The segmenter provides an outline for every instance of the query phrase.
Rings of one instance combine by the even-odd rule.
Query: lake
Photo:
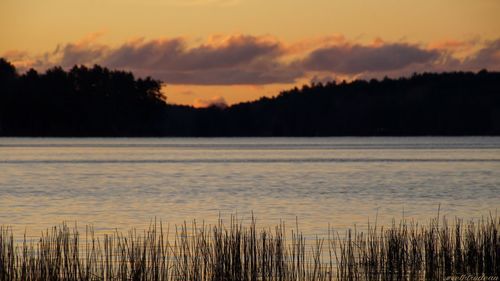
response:
[[[220,215],[226,222],[233,213],[245,222],[255,214],[259,226],[271,226],[283,220],[289,225],[294,225],[297,217],[301,229],[308,235],[323,235],[329,226],[339,230],[377,220],[381,224],[388,224],[393,219],[409,218],[424,222],[437,215],[440,205],[440,215],[470,219],[494,214],[500,206],[500,137],[438,137],[346,138],[129,138],[0,138],[0,225],[11,225],[16,232],[26,232],[37,237],[41,230],[63,222],[94,225],[97,231],[109,231],[115,229],[146,228],[154,218],[173,225],[194,219],[214,223]]]

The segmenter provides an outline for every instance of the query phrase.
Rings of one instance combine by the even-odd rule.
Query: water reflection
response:
[[[64,221],[78,221],[81,225],[91,223],[98,229],[120,228],[127,229],[131,227],[146,228],[152,218],[158,218],[176,225],[186,220],[196,219],[214,223],[220,214],[225,217],[235,213],[244,220],[249,219],[253,211],[260,225],[276,225],[281,219],[293,223],[298,216],[302,230],[308,233],[323,234],[329,224],[339,230],[354,225],[363,226],[377,215],[379,223],[389,223],[392,218],[412,218],[425,221],[435,214],[440,203],[442,214],[469,218],[487,215],[500,207],[500,138],[481,138],[300,138],[160,139],[52,139],[10,138],[0,139],[0,221],[23,231],[27,228],[34,232]]]

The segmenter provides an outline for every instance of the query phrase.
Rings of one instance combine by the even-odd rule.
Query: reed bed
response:
[[[69,227],[65,224],[46,230],[38,240],[30,240],[25,236],[17,241],[9,227],[2,227],[0,231],[0,280],[10,281],[61,280],[104,280],[241,281],[385,280],[500,280],[500,219],[491,217],[465,222],[461,219],[455,219],[451,225],[447,219],[433,219],[424,225],[403,221],[384,227],[369,225],[362,231],[355,228],[340,234],[330,229],[327,237],[306,240],[296,224],[290,231],[286,230],[284,222],[272,228],[258,229],[254,219],[244,225],[233,217],[226,226],[221,219],[215,226],[199,225],[194,222],[170,229],[155,221],[146,231],[132,230],[126,233],[96,234],[90,226],[80,233],[77,227]]]

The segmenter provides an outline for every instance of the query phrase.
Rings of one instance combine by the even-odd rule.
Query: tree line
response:
[[[0,136],[347,136],[466,135],[500,135],[500,73],[483,70],[479,72],[421,73],[407,78],[344,82],[315,83],[285,91],[272,98],[264,97],[255,101],[236,104],[228,107],[211,106],[207,108],[198,108],[169,104],[161,91],[162,82],[152,78],[137,78],[130,72],[109,69],[96,65],[92,67],[76,66],[66,71],[58,66],[41,73],[32,69],[19,75],[14,66],[4,59],[0,59]]]

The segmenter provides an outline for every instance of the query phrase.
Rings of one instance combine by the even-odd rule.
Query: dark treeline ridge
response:
[[[483,70],[479,72],[425,73],[406,78],[348,82],[337,83],[333,82],[312,84],[282,92],[278,96],[224,107],[197,108],[168,104],[161,92],[161,81],[150,78],[140,79],[134,77],[132,73],[107,69],[96,65],[92,67],[76,66],[67,71],[59,67],[52,68],[43,73],[30,70],[23,74],[18,74],[14,66],[4,59],[0,59],[0,136],[349,136],[463,135],[500,135],[500,73]]]

